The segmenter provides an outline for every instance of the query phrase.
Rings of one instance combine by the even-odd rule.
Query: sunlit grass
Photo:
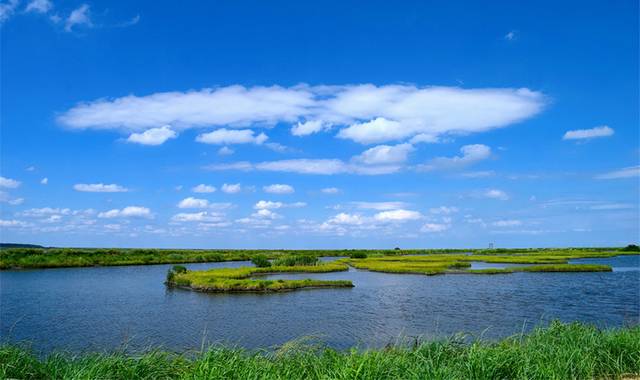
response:
[[[138,355],[128,355],[122,352],[78,355],[53,354],[41,359],[27,349],[13,345],[0,345],[0,378],[33,379],[286,379],[598,379],[637,378],[640,373],[640,327],[601,330],[592,326],[578,323],[566,324],[555,322],[546,328],[539,328],[526,335],[519,335],[496,342],[468,339],[461,334],[445,340],[419,342],[415,345],[397,345],[378,350],[350,350],[343,352],[316,345],[305,344],[305,340],[295,341],[272,351],[249,351],[238,348],[214,346],[197,353],[177,354],[157,350]]]
[[[352,281],[342,280],[314,280],[310,279],[298,280],[278,280],[256,279],[249,277],[281,273],[322,273],[348,270],[348,266],[340,261],[315,265],[278,266],[260,267],[219,268],[199,271],[188,271],[177,273],[167,277],[167,284],[173,286],[186,287],[193,290],[207,292],[240,292],[244,291],[255,292],[284,291],[305,288],[332,287],[353,287]]]

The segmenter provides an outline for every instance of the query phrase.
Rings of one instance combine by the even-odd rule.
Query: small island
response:
[[[255,255],[252,261],[256,267],[222,268],[199,271],[189,271],[183,266],[177,265],[168,271],[166,284],[170,286],[203,292],[278,292],[314,288],[353,288],[353,282],[346,280],[315,280],[311,279],[295,280],[286,280],[282,279],[274,280],[258,279],[254,277],[285,273],[321,273],[343,271],[348,270],[348,266],[343,262],[320,263],[317,257],[304,255],[283,257],[272,262],[262,255]]]

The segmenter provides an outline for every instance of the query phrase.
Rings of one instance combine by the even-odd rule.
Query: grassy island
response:
[[[485,274],[505,274],[517,272],[602,272],[611,271],[611,267],[607,265],[579,264],[569,264],[568,259],[591,257],[609,257],[610,253],[596,252],[568,252],[564,251],[552,252],[547,251],[542,254],[534,253],[513,255],[498,255],[476,254],[467,255],[453,254],[410,255],[404,256],[375,256],[364,258],[351,258],[345,261],[355,268],[388,273],[416,274],[431,275],[454,273]],[[528,266],[521,266],[505,268],[469,269],[473,261],[489,263],[524,264],[531,264]]]
[[[167,285],[203,292],[268,292],[287,291],[306,288],[339,287],[353,287],[352,281],[342,280],[314,280],[310,279],[296,280],[286,280],[282,279],[274,280],[257,279],[252,277],[272,274],[291,273],[323,273],[349,270],[345,263],[336,262],[320,264],[315,257],[313,261],[308,259],[306,265],[271,265],[263,267],[222,268],[198,271],[189,271],[181,266],[175,266],[169,272],[167,278]]]
[[[320,346],[293,342],[269,351],[249,351],[238,348],[213,346],[201,352],[178,354],[158,350],[136,355],[128,355],[123,352],[86,354],[78,356],[61,353],[40,357],[23,346],[0,345],[0,378],[33,379],[283,379],[637,379],[640,375],[640,327],[601,330],[592,326],[578,323],[566,324],[555,322],[544,328],[538,328],[526,335],[518,335],[499,341],[469,340],[460,335],[445,340],[416,342],[409,346],[397,345],[378,350],[351,350],[343,352]]]

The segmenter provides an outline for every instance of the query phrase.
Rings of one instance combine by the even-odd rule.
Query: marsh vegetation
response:
[[[195,353],[178,354],[157,350],[134,356],[122,352],[86,354],[80,356],[58,353],[41,358],[27,348],[13,345],[0,346],[0,378],[115,379],[349,379],[571,379],[637,378],[640,373],[640,327],[601,330],[593,326],[579,323],[565,324],[555,321],[550,326],[536,329],[528,335],[518,335],[496,342],[474,339],[461,335],[438,341],[415,341],[410,344],[390,346],[384,349],[338,351],[303,340],[295,341],[270,351],[248,351],[244,349],[214,346]]]

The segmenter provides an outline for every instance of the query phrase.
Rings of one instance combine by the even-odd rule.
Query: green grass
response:
[[[640,327],[603,330],[579,323],[565,324],[555,322],[545,328],[539,328],[526,335],[519,335],[496,342],[479,340],[469,341],[459,335],[446,340],[428,341],[409,346],[398,345],[378,350],[351,350],[344,352],[309,344],[303,340],[287,344],[273,351],[249,351],[237,348],[215,346],[200,352],[188,354],[177,354],[161,351],[154,351],[138,355],[128,355],[122,352],[78,355],[54,354],[41,358],[25,348],[13,345],[0,345],[0,378],[38,379],[286,379],[615,379],[623,376],[631,378],[640,374]]]
[[[576,252],[569,254],[564,251],[559,251],[554,254],[548,251],[543,255],[476,255],[440,254],[402,256],[390,256],[370,257],[363,259],[345,259],[341,260],[356,268],[380,272],[403,274],[416,274],[433,275],[451,273],[489,274],[501,274],[518,272],[590,272],[611,271],[611,267],[606,265],[574,264],[568,264],[568,259],[606,254],[601,252]],[[490,263],[533,264],[535,265],[500,269],[496,268],[480,269],[468,269],[471,265],[470,261],[478,261]]]
[[[604,258],[625,254],[637,254],[639,252],[626,248],[578,248],[556,249],[506,249],[484,250],[460,249],[402,250],[197,250],[161,249],[104,249],[60,248],[0,248],[0,269],[25,268],[42,268],[104,266],[169,264],[232,261],[249,260],[258,257],[263,259],[306,260],[324,256],[343,256],[355,259],[374,258],[390,259],[408,257],[405,255],[421,255],[427,261],[483,261],[501,263],[532,264],[562,264],[573,258]],[[473,255],[462,255],[469,252],[473,252]],[[449,258],[442,260],[444,256]]]
[[[170,270],[167,279],[167,285],[172,286],[185,287],[193,290],[205,292],[268,292],[285,291],[306,288],[335,287],[353,287],[352,281],[342,280],[314,280],[310,279],[298,280],[274,280],[254,279],[250,277],[282,273],[322,273],[348,270],[348,266],[340,261],[316,265],[308,265],[256,267],[221,268],[197,271],[185,271],[180,273]]]

